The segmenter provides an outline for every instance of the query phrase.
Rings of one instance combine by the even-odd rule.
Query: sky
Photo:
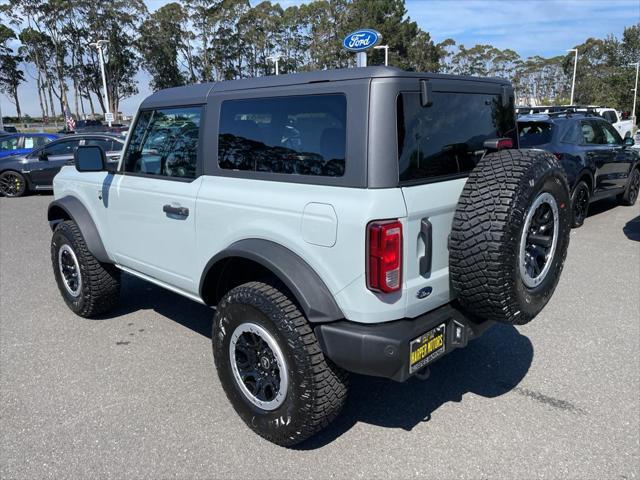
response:
[[[482,43],[490,44],[502,49],[511,48],[524,57],[538,55],[546,57],[565,54],[566,50],[584,42],[588,37],[603,38],[612,33],[620,39],[624,28],[640,22],[640,0],[406,0],[408,16],[419,24],[420,28],[430,33],[436,43],[450,37],[467,47]],[[28,81],[19,87],[19,96],[23,112],[36,116],[40,114],[32,66],[27,72]],[[151,93],[148,75],[143,72],[137,75],[139,93],[121,102],[121,110],[126,114],[133,114],[142,100]],[[4,95],[0,95],[0,103],[3,115],[15,115],[15,107]],[[145,0],[150,12],[155,10],[171,0]],[[280,4],[284,7],[303,3],[307,0],[280,0]],[[252,5],[259,2],[252,0]]]

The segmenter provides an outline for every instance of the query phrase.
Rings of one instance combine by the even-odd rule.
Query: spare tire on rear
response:
[[[539,150],[504,150],[486,155],[470,174],[462,193],[454,216],[449,245],[450,253],[450,277],[453,290],[463,308],[482,319],[512,324],[525,324],[534,318],[548,302],[559,280],[568,247],[571,222],[570,194],[565,174],[553,155]]]

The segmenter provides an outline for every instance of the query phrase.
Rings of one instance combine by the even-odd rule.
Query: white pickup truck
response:
[[[633,133],[632,129],[633,125],[632,120],[622,120],[619,112],[612,108],[606,108],[602,107],[600,108],[596,108],[595,111],[606,120],[610,122],[623,138],[627,137],[631,137]]]

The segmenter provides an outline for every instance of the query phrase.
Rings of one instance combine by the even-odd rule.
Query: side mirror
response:
[[[38,154],[38,159],[41,161],[48,161],[48,155],[44,149]]]
[[[100,146],[94,145],[88,145],[86,146],[78,146],[74,153],[74,160],[75,168],[80,172],[91,172],[104,171],[106,167],[106,155],[104,151]]]
[[[633,138],[629,136],[630,137],[625,137],[623,142],[623,146],[628,147],[633,146],[635,143]]]

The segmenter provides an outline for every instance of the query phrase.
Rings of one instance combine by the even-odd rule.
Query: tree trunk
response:
[[[16,86],[12,88],[12,93],[16,107],[18,122],[21,122],[22,118],[21,110],[19,100],[18,98],[17,85]]]
[[[46,116],[45,110],[43,102],[42,92],[42,88],[41,75],[40,70],[38,70],[37,79],[36,77],[37,84],[37,88],[39,100],[39,103],[41,111],[41,114],[43,121]]]
[[[86,98],[88,99],[90,107],[92,118],[95,118],[95,111],[93,101],[91,97],[91,93],[88,87],[88,86],[85,85],[86,93]]]
[[[55,108],[55,103],[54,105],[52,90],[51,81],[48,77],[47,80],[47,87],[50,105],[51,117],[54,118],[57,116]]]

